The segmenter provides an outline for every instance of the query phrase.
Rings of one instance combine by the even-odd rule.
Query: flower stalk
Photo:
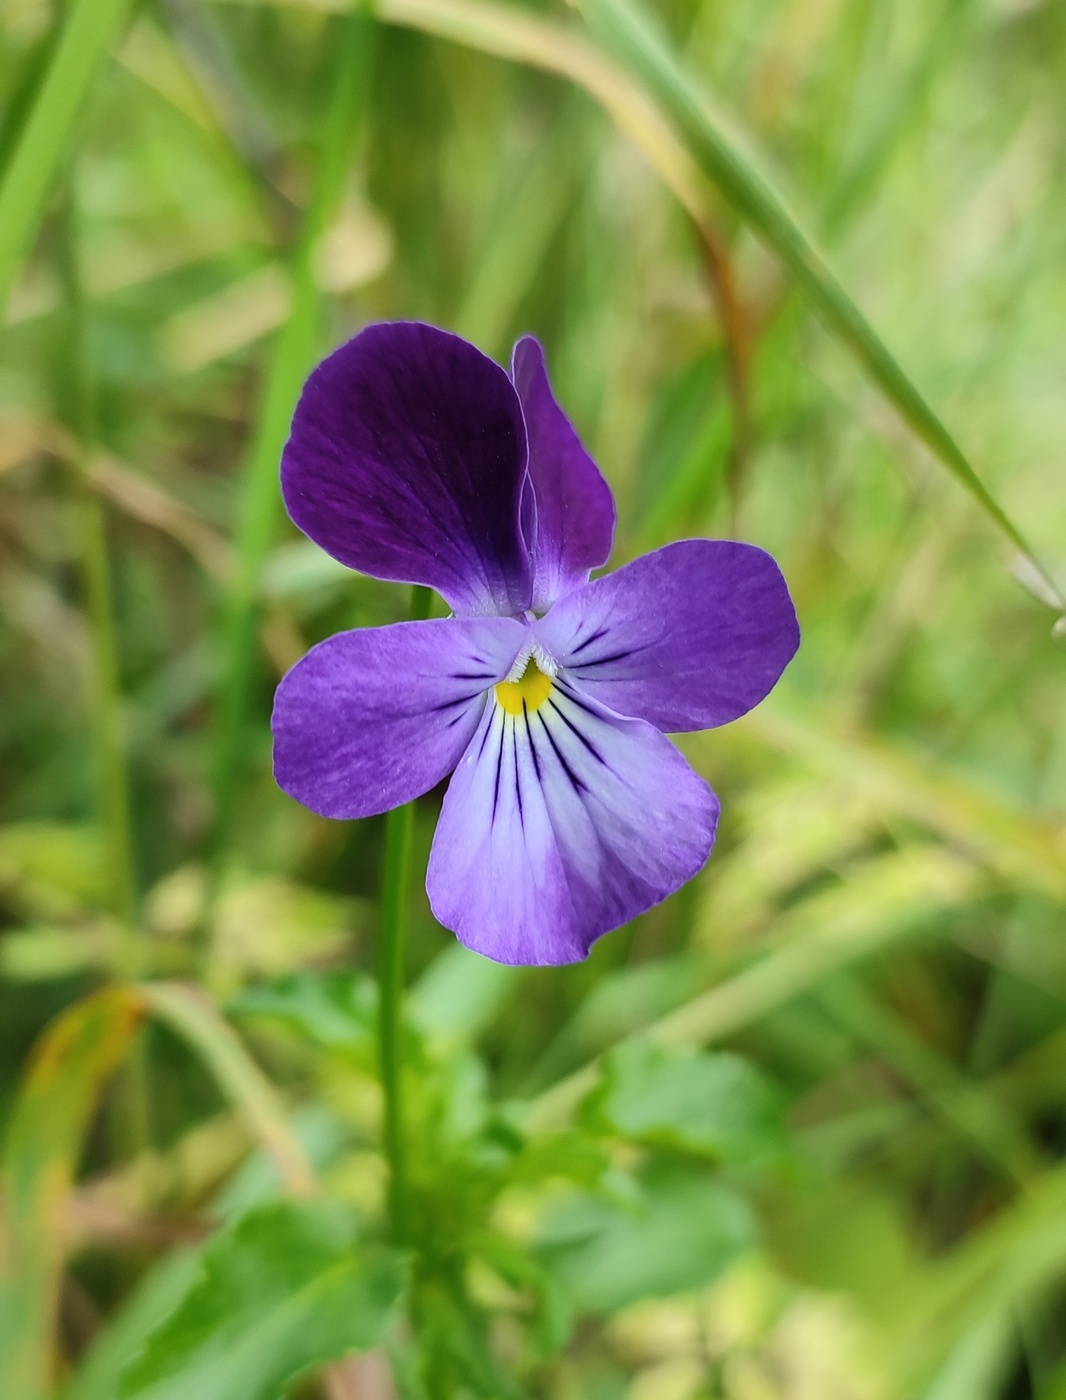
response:
[[[410,803],[389,812],[386,819],[386,842],[382,893],[379,992],[379,1029],[380,1071],[384,1102],[383,1141],[389,1172],[388,1210],[392,1234],[397,1243],[407,1240],[409,1226],[409,1206],[403,1102],[403,1011],[407,909],[415,804]],[[427,587],[414,586],[410,618],[416,621],[428,618],[433,594]]]

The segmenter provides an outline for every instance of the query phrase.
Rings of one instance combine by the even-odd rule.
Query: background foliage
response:
[[[579,13],[478,0],[389,0],[353,16],[341,0],[4,0],[0,24],[0,768],[0,1107],[7,1122],[0,1235],[0,1394],[15,1400],[529,1397],[600,1400],[1054,1400],[1066,1398],[1066,720],[1055,564],[1062,554],[1066,261],[1066,11],[1053,0],[671,0],[652,17],[621,0],[580,0]],[[775,552],[797,596],[805,643],[777,694],[741,724],[684,743],[725,803],[720,846],[700,879],[569,969],[506,970],[464,953],[431,919],[420,881],[440,794],[416,804],[405,1050],[410,1201],[403,1235],[387,1228],[375,985],[385,822],[320,822],[273,786],[267,722],[275,678],[323,635],[407,615],[405,590],[346,573],[294,532],[276,500],[277,459],[299,383],[316,358],[367,321],[400,316],[453,327],[502,360],[522,330],[544,338],[557,390],[618,494],[618,561],[681,535],[738,534]]]

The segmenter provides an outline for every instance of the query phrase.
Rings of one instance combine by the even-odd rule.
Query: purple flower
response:
[[[735,720],[767,696],[796,650],[800,634],[787,586],[773,558],[756,547],[731,541],[691,540],[673,543],[591,583],[588,575],[610,555],[615,522],[612,492],[551,393],[541,345],[529,336],[516,345],[510,374],[461,338],[421,323],[372,325],[325,360],[304,387],[282,463],[282,488],[289,513],[300,529],[340,562],[379,578],[429,585],[443,595],[454,616],[341,633],[316,646],[279,684],[273,718],[276,778],[284,790],[315,812],[340,820],[374,815],[417,798],[452,773],[429,861],[427,888],[434,915],[470,948],[504,963],[559,964],[583,959],[596,939],[662,900],[702,869],[714,842],[720,803],[664,732],[699,730]]]

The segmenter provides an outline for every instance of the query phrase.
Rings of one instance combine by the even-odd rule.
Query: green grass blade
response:
[[[0,1169],[0,1394],[13,1400],[44,1400],[49,1392],[53,1328],[65,1251],[65,1208],[83,1142],[104,1085],[126,1056],[145,1012],[137,992],[124,988],[102,992],[68,1010],[45,1034],[14,1106]]]
[[[982,482],[961,447],[863,315],[767,178],[724,130],[704,97],[650,21],[631,0],[575,0],[595,36],[627,68],[636,75],[674,121],[703,170],[738,212],[778,255],[822,320],[849,348],[920,439],[967,490],[1010,543],[1030,562],[1055,596],[1058,606],[1066,608],[1066,601],[1020,531]]]
[[[14,1106],[0,1164],[0,1396],[14,1400],[44,1400],[49,1392],[53,1330],[68,1239],[66,1206],[84,1141],[105,1084],[130,1053],[138,1029],[148,1014],[167,1023],[205,1064],[221,1090],[245,1116],[256,1137],[273,1158],[289,1194],[309,1194],[315,1187],[314,1172],[287,1121],[279,1096],[210,1001],[193,988],[160,982],[106,989],[74,1005],[51,1025],[40,1041]]]
[[[373,36],[372,21],[358,14],[348,17],[336,62],[333,91],[325,124],[313,191],[292,265],[293,295],[291,313],[276,342],[262,401],[262,407],[246,471],[238,521],[235,568],[224,611],[223,636],[224,663],[215,738],[214,779],[216,810],[214,848],[218,858],[228,833],[243,747],[244,723],[255,664],[257,597],[263,567],[275,539],[282,514],[278,475],[280,459],[300,389],[314,361],[320,332],[321,294],[315,276],[315,256],[320,240],[340,202],[353,141],[357,106],[366,86],[364,80]]]
[[[967,23],[973,0],[946,0],[934,22],[928,40],[894,98],[881,113],[875,128],[832,192],[824,218],[824,232],[830,239],[850,222],[874,189],[879,175],[892,156],[900,140],[942,66],[958,49],[961,32]]]
[[[820,983],[825,977],[890,945],[924,926],[934,911],[966,903],[978,889],[978,875],[965,862],[936,847],[916,847],[869,860],[841,886],[812,896],[778,919],[776,933],[780,947],[643,1029],[642,1035],[660,1045],[690,1047],[709,1045],[737,1032]],[[553,1086],[534,1100],[526,1126],[533,1132],[559,1127],[598,1079],[600,1063],[597,1059]]]
[[[308,1194],[315,1189],[314,1171],[298,1138],[294,1134],[277,1091],[256,1064],[227,1020],[220,1015],[213,1002],[194,987],[172,982],[143,983],[136,989],[149,1012],[183,1039],[211,1073],[221,1091],[243,1115],[254,1134],[276,1164],[280,1178],[289,1194]]]
[[[62,35],[0,185],[0,319],[2,323],[9,298],[39,224],[82,102],[107,55],[131,0],[76,0]]]
[[[566,79],[592,96],[609,115],[616,126],[638,146],[662,181],[701,226],[710,218],[714,193],[676,132],[636,82],[579,33],[513,5],[485,3],[481,0],[373,0],[375,14],[383,23],[409,27],[496,57],[538,68]]]

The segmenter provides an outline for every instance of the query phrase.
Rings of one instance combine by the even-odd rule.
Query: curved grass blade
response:
[[[536,67],[564,78],[587,91],[635,143],[672,193],[701,226],[711,220],[711,191],[697,164],[657,107],[627,74],[577,32],[524,10],[473,0],[375,0],[374,12],[381,21],[414,29],[508,60]]]
[[[244,1114],[253,1133],[274,1160],[287,1192],[297,1195],[309,1194],[315,1187],[314,1173],[303,1148],[290,1126],[276,1090],[248,1054],[237,1035],[204,993],[192,985],[159,982],[140,985],[137,990],[147,1010],[174,1030],[203,1061],[228,1099]]]
[[[706,181],[711,181],[779,256],[828,327],[846,343],[914,432],[965,488],[1039,579],[1056,609],[1066,610],[1066,597],[1021,532],[979,478],[964,451],[860,311],[778,193],[716,121],[705,100],[647,18],[626,0],[575,0],[597,38],[639,79],[639,84],[602,53],[565,28],[525,12],[475,0],[376,0],[374,12],[381,21],[421,30],[477,50],[553,72],[586,89],[643,151],[659,175],[702,227],[710,220]],[[315,8],[336,9],[340,0],[315,0]],[[680,141],[663,109],[685,138]]]
[[[0,1393],[16,1400],[43,1400],[49,1391],[53,1324],[63,1263],[66,1206],[77,1161],[103,1086],[125,1057],[144,1016],[144,1004],[134,988],[103,991],[73,1007],[56,1022],[42,1040],[13,1110],[0,1173]]]
[[[1018,528],[981,481],[961,447],[863,315],[768,179],[725,131],[694,81],[689,77],[659,32],[632,0],[574,0],[596,38],[636,76],[676,124],[703,171],[739,213],[780,257],[815,310],[833,333],[851,349],[869,375],[917,435],[975,499],[997,528],[1036,570],[1056,600],[1056,607],[1066,609],[1066,600]]]
[[[49,1394],[53,1327],[66,1247],[68,1201],[83,1142],[106,1082],[130,1052],[137,1031],[149,1014],[164,1020],[200,1055],[226,1095],[245,1113],[258,1138],[275,1159],[289,1193],[306,1193],[314,1187],[314,1175],[298,1140],[289,1127],[275,1091],[215,1009],[200,993],[172,983],[108,988],[71,1007],[44,1034],[16,1101],[0,1165],[0,1395],[17,1400],[43,1400]]]
[[[76,0],[0,185],[0,320],[2,324],[9,297],[40,221],[76,119],[92,83],[107,56],[110,46],[130,5],[130,0]]]

